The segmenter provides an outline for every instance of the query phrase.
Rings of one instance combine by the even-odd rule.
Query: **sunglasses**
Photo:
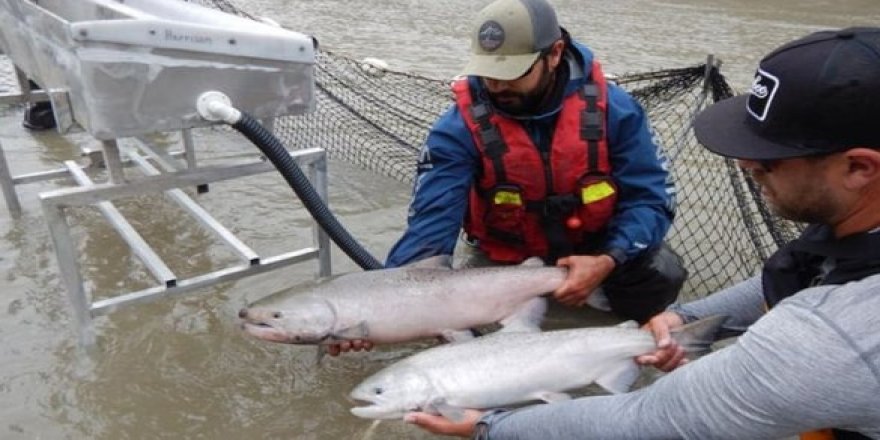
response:
[[[778,166],[781,160],[777,159],[771,160],[758,160],[756,161],[761,169],[763,171],[767,173],[771,172],[777,166]]]
[[[766,159],[762,160],[758,160],[754,161],[757,162],[762,171],[767,172],[771,172],[776,168],[784,161],[789,159]],[[837,152],[831,152],[829,153],[824,153],[807,156],[802,156],[802,158],[814,161],[820,161],[825,159],[833,155],[837,154]]]
[[[519,80],[531,74],[537,64],[543,59],[549,55],[552,51],[552,46],[541,50],[537,58],[523,74],[513,80],[514,81]]]

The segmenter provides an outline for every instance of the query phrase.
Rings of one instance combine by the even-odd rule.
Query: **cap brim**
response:
[[[471,55],[469,62],[463,69],[462,74],[477,76],[500,80],[511,80],[521,77],[534,64],[541,52],[537,52],[532,54],[518,55],[476,54]]]
[[[799,147],[787,145],[772,141],[757,134],[753,128],[749,126],[748,120],[751,116],[747,112],[748,95],[742,95],[720,101],[702,111],[696,118],[694,122],[694,130],[697,140],[710,151],[720,155],[732,158],[750,160],[765,160],[782,159],[807,156],[812,153]]]

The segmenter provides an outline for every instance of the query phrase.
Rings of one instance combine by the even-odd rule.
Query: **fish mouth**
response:
[[[358,417],[368,419],[379,419],[383,420],[400,419],[403,417],[406,412],[398,409],[391,408],[372,402],[366,402],[360,401],[367,404],[351,408],[349,412]]]
[[[383,420],[402,419],[407,412],[420,411],[420,408],[403,409],[399,406],[373,395],[366,396],[357,392],[353,392],[348,396],[348,400],[358,406],[351,408],[349,412],[358,417],[368,419],[379,419]]]
[[[246,333],[259,339],[273,342],[286,343],[293,343],[285,332],[282,331],[265,322],[242,322],[241,327]]]
[[[259,339],[272,342],[300,345],[329,344],[335,341],[329,334],[323,334],[319,335],[298,333],[292,334],[284,330],[278,328],[269,323],[261,321],[253,321],[249,322],[242,322],[241,327],[245,332]]]

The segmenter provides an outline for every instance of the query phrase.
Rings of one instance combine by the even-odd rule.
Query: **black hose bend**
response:
[[[365,270],[380,269],[384,266],[358,243],[339,222],[319,196],[305,175],[278,138],[260,124],[254,117],[242,112],[242,118],[232,126],[256,145],[279,171],[313,217],[329,236],[341,249],[347,255],[357,264]]]

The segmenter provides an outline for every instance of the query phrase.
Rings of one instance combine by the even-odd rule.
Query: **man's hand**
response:
[[[439,415],[434,415],[422,412],[412,412],[405,415],[404,420],[432,433],[449,436],[456,436],[466,438],[470,438],[473,434],[477,422],[484,413],[477,410],[465,410],[465,414],[464,419],[460,422],[454,422]]]
[[[666,311],[654,316],[642,328],[653,333],[658,349],[654,353],[637,357],[636,362],[643,365],[651,365],[662,371],[668,372],[684,364],[688,361],[685,357],[685,351],[670,335],[670,330],[682,326],[684,321],[677,313]]]
[[[327,352],[330,356],[337,356],[344,352],[355,351],[368,351],[373,349],[374,343],[368,340],[351,340],[349,341],[345,341],[335,344],[328,345]]]
[[[569,271],[566,279],[563,283],[553,294],[560,303],[570,306],[581,306],[585,304],[589,295],[598,288],[615,268],[616,262],[608,255],[577,255],[558,259],[557,266],[567,267]]]

